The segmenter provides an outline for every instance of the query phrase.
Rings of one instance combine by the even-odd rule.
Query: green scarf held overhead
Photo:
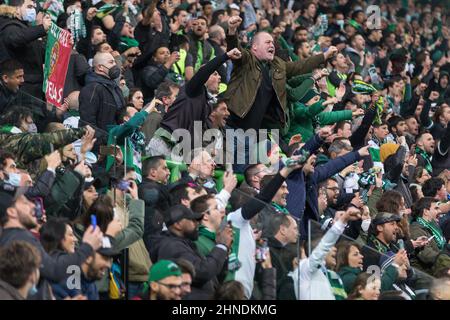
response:
[[[357,79],[353,81],[352,88],[352,93],[355,94],[366,94],[370,95],[378,91],[376,87],[361,80]],[[377,110],[377,114],[373,122],[375,124],[381,124],[381,117],[384,107],[384,100],[382,96],[380,96],[378,100],[375,104]]]
[[[67,24],[68,24],[68,28],[71,32],[73,39],[74,43],[77,44],[79,40],[86,37],[86,29],[83,17],[82,12],[78,10],[74,10],[70,15]]]
[[[425,168],[430,175],[432,175],[433,169],[431,162],[431,156],[423,150],[420,148],[416,146],[415,151],[416,154],[420,155],[424,158],[426,162],[425,164]]]
[[[372,94],[378,91],[372,84],[369,84],[361,80],[356,79],[353,81],[352,88],[352,93],[357,94]]]
[[[443,236],[442,232],[436,224],[432,222],[429,222],[420,217],[419,216],[416,220],[421,226],[431,231],[438,246],[441,251],[444,247],[446,243],[445,239]]]
[[[373,122],[375,124],[381,125],[382,121],[381,118],[382,112],[383,114],[384,104],[384,99],[381,95],[378,100],[375,103],[376,108],[377,112],[376,116]]]
[[[136,39],[127,37],[126,36],[122,36],[121,38],[120,36],[119,48],[118,46],[119,52],[123,52],[133,47],[137,47],[139,46],[139,42]]]
[[[97,10],[96,16],[98,19],[102,19],[108,15],[123,7],[120,5],[106,4],[104,5],[98,9]]]

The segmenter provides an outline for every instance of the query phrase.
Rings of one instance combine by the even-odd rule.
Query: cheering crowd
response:
[[[450,14],[446,0],[323,0],[298,1],[288,0],[37,0],[0,0],[0,300],[113,300],[122,299],[145,300],[450,300]],[[55,25],[71,33],[71,52],[59,107],[46,102],[44,66],[48,34]],[[57,61],[57,49],[48,56]]]

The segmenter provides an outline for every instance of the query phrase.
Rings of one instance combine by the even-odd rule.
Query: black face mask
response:
[[[120,69],[116,64],[114,67],[108,68],[105,66],[108,70],[108,75],[111,80],[112,80],[116,79],[120,77],[120,73],[121,73]]]

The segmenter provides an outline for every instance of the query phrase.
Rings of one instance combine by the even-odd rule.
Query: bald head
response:
[[[96,73],[104,76],[109,78],[109,69],[116,65],[115,59],[114,58],[110,53],[104,52],[99,52],[94,56],[93,60],[93,64],[95,72]]]
[[[225,39],[225,33],[224,29],[220,26],[218,25],[214,25],[209,28],[209,38],[212,39]]]
[[[114,60],[113,56],[109,53],[105,52],[100,52],[96,54],[93,59],[93,66],[96,67],[99,65],[104,64],[105,64],[110,60]]]
[[[258,32],[254,37],[252,43],[251,50],[253,54],[258,60],[265,61],[271,61],[274,59],[275,51],[274,41],[272,36],[266,32]]]

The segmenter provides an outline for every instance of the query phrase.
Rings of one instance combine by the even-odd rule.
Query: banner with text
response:
[[[61,107],[63,100],[63,93],[66,76],[70,57],[72,48],[71,35],[69,32],[60,28],[53,22],[48,32],[45,60],[43,91],[45,92],[46,100],[57,107]]]

